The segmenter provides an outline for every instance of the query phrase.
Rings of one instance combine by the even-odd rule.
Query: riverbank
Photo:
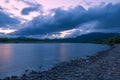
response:
[[[94,56],[90,56],[90,58],[88,55],[87,59],[72,60],[72,61],[61,63],[57,65],[51,69],[47,71],[42,72],[40,71],[28,71],[27,69],[23,75],[18,77],[19,76],[14,76],[10,77],[12,78],[8,77],[3,80],[119,80],[120,78],[120,44],[117,45],[115,45],[112,49],[105,51],[101,52],[98,54]]]

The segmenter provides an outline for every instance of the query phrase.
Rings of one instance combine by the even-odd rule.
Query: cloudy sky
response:
[[[116,33],[120,32],[120,0],[1,0],[0,3],[0,34],[22,36],[36,37],[41,38],[58,38],[71,37],[75,37],[82,34],[93,32],[116,32]]]

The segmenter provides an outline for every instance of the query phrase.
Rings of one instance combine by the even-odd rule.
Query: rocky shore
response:
[[[57,65],[51,69],[50,70],[41,72],[42,71],[30,71],[26,70],[24,74],[21,76],[17,76],[7,77],[4,79],[0,79],[3,80],[120,80],[120,44],[116,45],[111,49],[106,51],[101,52],[98,54],[94,56],[89,56],[85,59],[74,60],[67,62],[61,63]]]

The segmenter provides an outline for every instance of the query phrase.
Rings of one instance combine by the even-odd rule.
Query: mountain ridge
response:
[[[38,39],[25,37],[21,36],[23,37],[9,38],[0,38],[0,42],[14,42],[12,43],[17,42],[47,42],[52,43],[56,42],[69,43],[92,43],[97,41],[111,38],[117,35],[119,35],[119,33],[89,33],[87,34],[81,35],[74,38],[70,38],[58,39]]]

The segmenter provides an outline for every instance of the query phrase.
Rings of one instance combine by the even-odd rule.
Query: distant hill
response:
[[[99,40],[98,43],[108,44],[112,45],[116,44],[120,44],[120,35],[107,39],[103,40]]]
[[[75,40],[77,40],[81,42],[94,42],[100,40],[108,39],[113,37],[119,34],[117,33],[90,33],[88,34],[82,35],[75,38]]]
[[[95,42],[101,40],[108,39],[113,37],[119,34],[115,33],[88,33],[90,34],[86,34],[76,37],[77,38],[72,38],[58,39],[49,40],[52,42],[67,42],[80,43],[90,43]]]
[[[72,38],[58,39],[40,39],[42,40],[38,39],[28,38],[24,37],[10,38],[0,38],[0,42],[3,42],[8,43],[6,42],[10,43],[8,42],[15,43],[23,43],[21,42],[29,43],[33,43],[31,42],[35,43],[34,42],[40,43],[38,42],[44,43],[48,42],[49,43],[57,43],[55,42],[61,43],[59,42],[68,43],[92,43],[103,40],[112,38],[113,37],[119,34],[115,33],[88,33],[90,34],[86,34],[76,37],[77,38]]]

